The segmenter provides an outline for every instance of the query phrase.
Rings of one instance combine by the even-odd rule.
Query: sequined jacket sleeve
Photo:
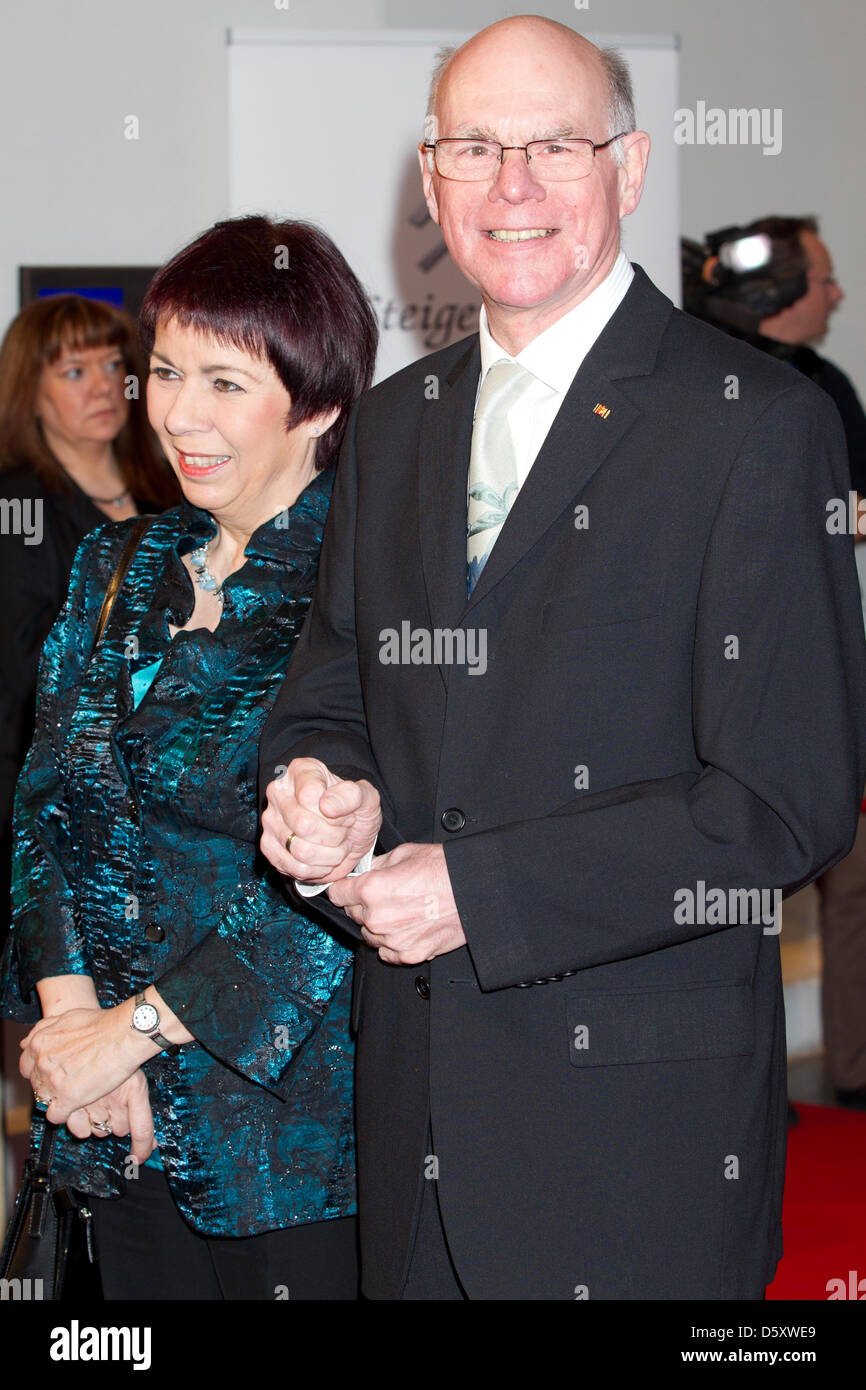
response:
[[[293,1061],[318,1028],[351,962],[351,953],[324,930],[288,907],[283,884],[269,873],[246,886],[219,923],[185,958],[155,981],[155,987],[200,1044],[220,1060],[282,1098],[289,1094],[293,1081]]]
[[[75,888],[75,859],[72,851],[63,750],[68,736],[73,704],[68,698],[69,687],[78,684],[87,665],[107,579],[99,573],[100,537],[105,528],[100,526],[79,548],[72,570],[66,601],[45,642],[39,666],[36,732],[17,786],[14,810],[16,860],[28,870],[14,875],[12,895],[14,930],[11,943],[17,969],[7,983],[9,990],[18,994],[30,1020],[39,1016],[38,1002],[33,997],[36,982],[50,976],[91,973],[86,944],[80,929]]]

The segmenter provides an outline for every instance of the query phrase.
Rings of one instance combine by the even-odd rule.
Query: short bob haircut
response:
[[[323,470],[337,459],[351,407],[372,379],[378,338],[377,323],[367,296],[342,254],[322,230],[304,221],[273,222],[261,214],[219,222],[178,253],[154,277],[143,301],[139,322],[142,345],[148,355],[153,349],[158,323],[174,320],[270,363],[292,400],[286,430],[339,406],[340,415],[317,442],[315,466]]]
[[[64,355],[94,348],[116,347],[123,359],[125,374],[139,380],[143,374],[134,320],[107,303],[70,294],[58,294],[29,302],[11,323],[0,347],[0,471],[23,467],[33,470],[51,493],[74,493],[75,486],[48,447],[35,411],[42,371]],[[128,418],[113,444],[124,481],[138,501],[161,508],[173,506],[180,500],[180,489],[148,423],[143,400],[131,398]]]

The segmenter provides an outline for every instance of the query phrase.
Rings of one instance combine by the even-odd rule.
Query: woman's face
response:
[[[59,442],[74,449],[84,449],[97,444],[106,444],[114,440],[127,421],[130,403],[124,397],[125,363],[120,349],[112,346],[77,349],[70,345],[63,349],[57,361],[43,367],[37,389],[36,411],[49,445]]]
[[[315,429],[321,421],[308,421],[288,432],[285,425],[292,399],[268,362],[171,319],[157,324],[147,388],[147,413],[188,500],[238,531],[248,534],[292,503],[314,475]]]

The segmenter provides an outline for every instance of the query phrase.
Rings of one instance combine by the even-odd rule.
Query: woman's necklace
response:
[[[120,495],[110,498],[106,498],[98,497],[92,494],[86,493],[88,499],[100,505],[104,505],[121,506],[131,496],[130,489],[126,488]]]
[[[207,562],[208,553],[212,537],[190,553],[190,558],[194,571],[195,581],[201,589],[213,593],[219,602],[223,602],[224,597],[222,586],[216,579],[208,567]]]
[[[89,493],[61,462],[60,465],[62,470],[89,500],[101,506],[108,505],[121,507],[131,495],[130,488],[125,488],[121,494],[113,497],[100,497]]]

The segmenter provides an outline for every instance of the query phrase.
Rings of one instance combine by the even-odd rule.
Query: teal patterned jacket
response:
[[[257,749],[261,728],[282,682],[311,597],[334,476],[331,469],[316,476],[292,507],[255,531],[246,548],[246,564],[226,581],[223,615],[214,634],[204,629],[169,635],[192,614],[194,588],[180,557],[216,531],[210,515],[187,504],[153,519],[134,558],[100,646],[90,658],[102,598],[133,522],[107,523],[84,539],[76,556],[67,601],[42,650],[35,736],[16,792],[12,930],[2,964],[0,1007],[5,1015],[30,1023],[40,1016],[35,983],[45,977],[77,972],[93,976],[101,1005],[111,1007],[152,982],[197,1039],[174,1057],[161,1054],[145,1064],[160,1157],[178,1209],[200,1233],[239,1237],[352,1213],[355,1207],[352,1095],[353,1048],[348,1029],[352,957],[349,945],[295,910],[281,882],[258,854]],[[64,1128],[58,1147],[58,1169],[82,1191],[107,1197],[124,1191],[127,1139],[75,1140]],[[132,679],[162,659],[156,675],[136,709]]]

